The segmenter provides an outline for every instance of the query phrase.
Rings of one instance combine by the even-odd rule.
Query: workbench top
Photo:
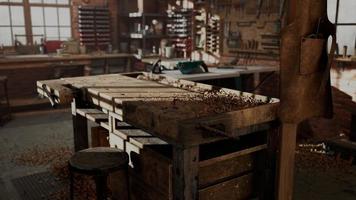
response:
[[[74,97],[78,100],[82,99],[95,107],[99,107],[109,113],[113,113],[119,119],[148,132],[152,133],[168,142],[183,145],[193,145],[211,142],[226,136],[237,137],[241,132],[236,132],[236,129],[245,129],[253,126],[253,132],[259,129],[261,124],[267,123],[275,120],[277,116],[278,100],[259,95],[232,90],[224,88],[218,88],[204,84],[146,73],[138,73],[122,75],[117,74],[58,79],[60,80],[39,81],[37,84],[39,94],[48,97],[52,102],[61,103],[70,103]],[[208,111],[212,106],[204,105],[194,106],[194,102],[199,101],[206,93],[209,97],[209,91],[214,92],[221,97],[251,100],[260,102],[262,104],[252,104],[252,107],[241,107],[241,110],[222,110],[222,112],[214,113],[207,115],[196,115],[197,112]],[[216,134],[205,135],[207,131],[195,129],[195,124],[202,122],[207,126],[219,124],[219,127],[223,126],[222,132],[226,132],[226,135]],[[185,101],[189,100],[186,106],[192,106],[196,108],[186,109],[173,110],[167,109],[176,101]],[[76,91],[80,91],[85,96],[79,96],[75,95]],[[166,105],[165,108],[157,107],[157,102],[159,106]],[[243,131],[244,133],[252,130],[248,129]],[[183,121],[187,122],[181,127]],[[185,130],[182,134],[181,128]],[[191,134],[192,131],[198,134]]]

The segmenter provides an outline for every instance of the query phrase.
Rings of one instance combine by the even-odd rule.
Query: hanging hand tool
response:
[[[260,16],[262,11],[263,3],[265,1],[261,0],[256,0],[258,1],[257,5],[258,5],[257,9],[256,18],[258,19]]]

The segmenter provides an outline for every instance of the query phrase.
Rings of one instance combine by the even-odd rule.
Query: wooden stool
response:
[[[8,93],[7,83],[8,79],[6,76],[0,76],[0,85],[1,83],[4,96],[0,98],[0,125],[2,125],[5,121],[10,120],[11,116],[10,105]],[[1,103],[4,102],[6,103]]]
[[[80,151],[74,154],[69,161],[70,181],[70,199],[73,200],[74,198],[74,181],[73,172],[77,173],[82,174],[93,176],[95,181],[96,187],[96,192],[97,200],[106,200],[107,196],[106,192],[107,188],[107,176],[111,173],[121,170],[126,170],[126,180],[128,185],[128,164],[129,158],[126,152],[114,148],[98,147],[96,148],[91,148]]]

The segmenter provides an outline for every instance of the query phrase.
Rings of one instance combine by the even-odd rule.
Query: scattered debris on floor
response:
[[[351,175],[356,175],[356,173],[352,167],[353,159],[347,160],[341,158],[337,155],[333,155],[333,152],[329,152],[324,143],[318,143],[314,144],[310,143],[311,144],[298,144],[296,152],[296,170],[316,170],[324,172],[330,171],[330,170]]]
[[[35,166],[44,165],[48,165],[61,159],[65,158],[69,159],[72,154],[72,150],[68,147],[60,147],[44,148],[39,146],[35,146],[31,148],[30,148],[19,154],[14,156],[13,162],[20,165]]]
[[[73,150],[68,147],[64,147],[44,148],[36,146],[14,157],[14,162],[21,165],[34,166],[48,165],[50,173],[57,178],[55,179],[64,183],[60,190],[52,193],[48,198],[52,200],[65,200],[69,198],[69,178],[68,161],[73,154]],[[75,182],[74,187],[75,195],[75,199],[80,200],[96,200],[95,188],[95,184],[92,178],[88,176],[79,175],[75,174]],[[110,192],[107,193],[110,194]]]

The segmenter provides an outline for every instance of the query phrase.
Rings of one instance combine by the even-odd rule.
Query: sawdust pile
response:
[[[356,173],[352,167],[353,159],[346,160],[341,158],[337,155],[333,155],[332,153],[328,151],[324,142],[319,144],[299,144],[296,151],[296,170],[310,170],[315,171],[315,170],[323,172],[328,172],[330,171],[335,172],[335,171],[346,174],[356,175]]]
[[[250,96],[242,96],[235,94],[222,91],[209,91],[203,93],[197,97],[195,97],[184,99],[175,99],[171,104],[177,109],[184,105],[188,105],[191,107],[197,107],[202,109],[196,114],[197,117],[212,114],[219,114],[248,108],[253,107],[260,105],[266,104],[267,103]]]

